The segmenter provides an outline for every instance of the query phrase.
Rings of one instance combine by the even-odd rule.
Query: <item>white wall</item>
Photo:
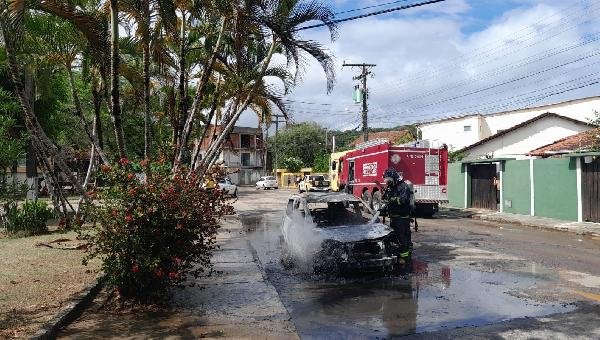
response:
[[[493,155],[493,157],[514,157],[518,159],[528,158],[526,154],[535,149],[546,145],[552,143],[557,140],[588,130],[587,126],[555,117],[549,117],[537,121],[529,125],[493,139],[483,144],[468,150],[466,159],[476,159],[481,158],[487,155]]]
[[[446,121],[435,124],[424,125],[420,127],[422,134],[422,139],[431,141],[431,147],[436,147],[446,142],[450,150],[457,150],[475,143],[481,139],[480,136],[482,132],[480,128],[480,120],[478,116],[464,118]],[[471,131],[464,131],[464,126],[471,126]]]
[[[587,122],[594,117],[594,111],[600,111],[600,96],[584,99],[533,108],[480,116],[471,116],[463,118],[459,118],[426,124],[420,126],[422,133],[422,138],[429,141],[437,140],[440,144],[444,143],[448,144],[450,150],[457,150],[473,144],[498,132],[512,127],[547,112],[555,113],[567,117]],[[464,125],[473,125],[471,133],[464,132]]]
[[[230,150],[223,150],[223,159],[226,165],[233,167],[241,167],[241,157],[242,153],[250,153],[250,166],[254,167],[263,166],[263,160],[262,151],[252,151],[236,150],[235,152]]]

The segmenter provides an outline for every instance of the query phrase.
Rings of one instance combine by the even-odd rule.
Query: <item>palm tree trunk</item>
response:
[[[96,148],[92,143],[88,167],[87,171],[83,186],[86,190],[91,178],[92,171],[93,173],[95,166],[95,158]],[[81,206],[85,197],[81,196],[79,200],[76,213],[76,217],[80,218]],[[95,117],[93,124],[92,132],[95,137],[97,137],[98,127],[98,122]]]
[[[178,88],[179,94],[179,108],[176,120],[175,121],[176,124],[174,128],[176,129],[174,136],[175,144],[174,146],[175,150],[175,161],[181,147],[180,142],[180,138],[182,134],[184,124],[187,113],[187,104],[186,81],[186,52],[185,33],[186,13],[182,9],[182,19],[180,37],[179,66],[179,84]]]
[[[218,52],[219,52],[222,40],[225,30],[225,18],[222,18],[219,34],[211,55],[204,68],[198,84],[190,113],[187,115],[183,129],[180,138],[180,148],[177,157],[177,163],[181,162],[184,154],[187,150],[187,146],[192,129],[194,120],[200,109],[201,102],[203,98],[208,81],[215,63]]]
[[[90,127],[84,116],[82,107],[79,95],[74,80],[72,69],[70,64],[66,66],[68,73],[72,96],[74,101],[76,114],[80,119],[93,149],[94,147],[97,151],[99,156],[102,160],[104,164],[110,164],[107,158],[102,150],[99,146],[96,134],[94,132],[94,127],[90,128]]]
[[[210,126],[212,120],[215,115],[219,100],[219,94],[218,92],[220,87],[220,83],[217,83],[215,92],[213,96],[213,100],[211,104],[211,108],[202,133],[201,136],[194,141],[194,148],[191,159],[190,164],[190,169],[196,169],[199,153],[200,155],[200,149],[202,145]],[[215,125],[216,128],[216,122]]]
[[[97,87],[97,83],[92,86],[92,92],[94,111],[94,120],[96,131],[96,135],[98,142],[99,149],[103,149],[103,136],[102,132],[101,113],[102,95]]]
[[[151,117],[150,94],[150,17],[150,2],[145,0],[144,6],[145,14],[144,12],[145,20],[144,37],[143,41],[144,45],[143,55],[144,73],[144,157],[149,159],[151,151]]]
[[[211,145],[205,158],[202,163],[203,169],[200,170],[202,175],[213,165],[216,159],[216,156],[221,149],[226,137],[231,133],[240,116],[248,106],[255,92],[259,85],[261,79],[267,71],[268,66],[275,51],[276,43],[275,37],[274,36],[269,51],[260,70],[259,75],[247,96],[242,104],[236,108],[235,114],[229,119],[224,129],[217,139]]]
[[[119,66],[120,62],[119,51],[118,10],[118,0],[110,0],[111,37],[111,114],[119,156],[122,158],[126,157],[126,153],[120,103],[119,82],[119,74],[120,76]]]

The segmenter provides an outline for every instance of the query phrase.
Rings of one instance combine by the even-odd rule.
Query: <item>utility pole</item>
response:
[[[274,161],[274,174],[277,180],[278,158],[278,137],[279,123],[287,122],[284,115],[272,114],[271,117],[271,121],[273,124],[273,118],[275,118],[275,134]],[[280,118],[284,118],[284,120],[280,120]]]
[[[368,107],[367,103],[368,93],[367,80],[367,76],[373,74],[369,69],[376,66],[376,64],[368,64],[364,63],[360,64],[346,64],[344,61],[343,67],[361,67],[361,74],[357,76],[353,77],[353,80],[362,80],[362,129],[364,142],[368,141]]]

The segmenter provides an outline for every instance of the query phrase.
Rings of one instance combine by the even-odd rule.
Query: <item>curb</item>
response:
[[[579,228],[568,228],[568,223],[550,226],[531,223],[515,220],[487,216],[487,215],[474,214],[469,217],[472,219],[490,222],[496,222],[528,227],[539,229],[552,231],[573,233],[579,235],[591,236],[596,237],[600,237],[600,233],[595,231],[583,230]]]
[[[61,309],[54,318],[47,323],[35,334],[30,338],[35,340],[55,339],[59,330],[73,321],[82,314],[84,310],[94,299],[104,285],[103,276],[96,278],[96,282],[88,286],[79,293],[77,295],[74,299]]]

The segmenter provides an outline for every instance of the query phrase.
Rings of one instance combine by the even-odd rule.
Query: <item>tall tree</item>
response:
[[[75,179],[63,153],[59,149],[48,137],[41,126],[33,111],[34,87],[32,76],[23,65],[23,61],[27,59],[22,50],[24,37],[23,21],[25,16],[24,2],[18,1],[9,4],[8,0],[0,0],[0,29],[4,43],[12,81],[21,106],[23,119],[38,160],[41,164],[44,176],[49,182],[53,195],[53,201],[56,212],[62,214],[63,218],[67,218],[67,201],[60,187],[58,178],[54,170],[54,166],[58,167],[79,193],[83,194],[87,201],[87,196],[81,184]]]
[[[111,45],[110,61],[111,59],[111,114],[119,157],[123,158],[127,156],[126,151],[124,134],[122,122],[120,100],[120,93],[119,89],[120,75],[119,66],[120,68],[119,43],[119,13],[118,0],[110,0],[110,19]]]
[[[299,37],[297,29],[308,22],[317,21],[323,22],[330,31],[331,39],[335,39],[336,26],[332,21],[334,14],[329,8],[316,1],[305,3],[295,0],[254,0],[245,2],[244,7],[237,8],[238,13],[244,12],[237,17],[239,22],[235,27],[233,34],[233,41],[242,41],[249,36],[260,41],[253,46],[260,48],[263,42],[267,42],[268,46],[253,79],[249,84],[249,91],[238,94],[238,102],[233,113],[226,121],[224,130],[218,138],[212,143],[202,164],[206,168],[213,164],[225,140],[234,127],[242,113],[246,110],[268,70],[273,56],[276,51],[281,51],[287,58],[289,64],[294,66],[296,79],[300,77],[303,71],[302,64],[302,58],[305,53],[317,60],[325,71],[328,93],[333,88],[334,80],[333,62],[331,57],[317,42],[303,39]],[[246,43],[236,44],[233,52],[236,56],[237,66],[246,66],[241,63],[242,57],[252,43],[246,39]],[[248,32],[255,33],[250,36]],[[269,33],[259,34],[265,31]]]

